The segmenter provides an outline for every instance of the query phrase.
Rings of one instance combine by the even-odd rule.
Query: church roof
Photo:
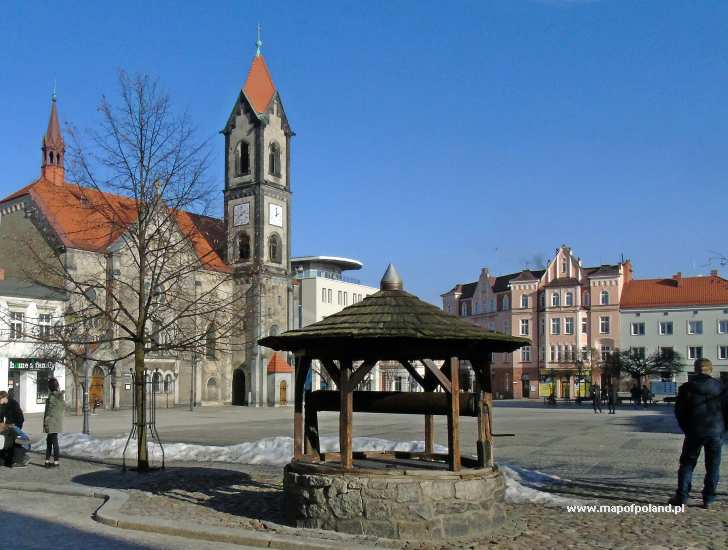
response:
[[[270,103],[276,92],[276,89],[265,61],[263,55],[256,55],[253,60],[244,85],[243,90],[246,97],[255,111],[259,114],[266,111]]]
[[[66,247],[96,252],[103,252],[124,233],[129,225],[136,219],[137,211],[135,201],[127,197],[82,187],[66,182],[60,185],[42,178],[1,200],[2,204],[26,195],[30,196]],[[189,236],[197,256],[206,269],[223,272],[232,271],[223,261],[224,225],[222,220],[179,210],[176,216],[180,229]]]
[[[52,145],[62,147],[64,143],[58,118],[55,95],[54,94],[52,101],[51,111],[49,119],[47,131],[43,139],[43,142],[45,146]]]
[[[267,368],[267,374],[286,373],[293,373],[293,369],[278,352],[274,352],[272,356],[268,363]]]

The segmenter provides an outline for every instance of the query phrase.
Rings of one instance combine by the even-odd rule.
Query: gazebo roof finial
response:
[[[399,274],[394,265],[390,263],[380,283],[380,290],[403,290],[403,282]]]

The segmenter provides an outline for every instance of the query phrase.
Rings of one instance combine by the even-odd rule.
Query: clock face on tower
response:
[[[274,226],[283,227],[283,207],[279,205],[273,204],[269,204],[269,223]]]
[[[250,203],[242,203],[234,205],[233,214],[233,222],[234,226],[248,225],[250,218]]]

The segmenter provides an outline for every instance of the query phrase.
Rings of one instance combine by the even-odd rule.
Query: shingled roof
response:
[[[300,329],[288,331],[278,336],[270,336],[259,340],[260,344],[277,350],[304,351],[311,356],[334,356],[341,357],[342,353],[356,359],[375,356],[379,358],[441,358],[455,356],[462,358],[480,357],[489,352],[511,352],[525,345],[530,345],[530,340],[489,331],[457,317],[448,314],[401,289],[382,290],[318,322]]]
[[[275,95],[276,89],[267,66],[262,55],[257,55],[253,60],[243,87],[243,91],[254,110],[259,114],[266,111],[270,102]]]
[[[137,210],[135,201],[130,198],[81,187],[70,183],[54,183],[41,178],[0,201],[0,205],[25,196],[30,196],[60,239],[65,247],[96,252],[102,252],[122,235],[126,229],[136,218]],[[177,220],[182,231],[189,235],[198,258],[206,269],[223,272],[231,272],[230,267],[223,261],[224,225],[222,220],[179,210]]]
[[[704,305],[724,306],[728,305],[728,280],[715,275],[696,277],[684,277],[676,276],[672,278],[660,279],[639,279],[633,280],[626,284],[622,292],[620,303],[620,308],[633,308],[695,306]]]

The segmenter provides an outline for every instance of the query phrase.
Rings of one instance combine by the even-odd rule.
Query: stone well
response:
[[[298,527],[327,529],[354,534],[363,534],[387,538],[417,540],[448,540],[485,535],[505,520],[504,505],[505,483],[502,473],[495,468],[471,469],[454,472],[443,469],[425,469],[390,456],[379,460],[376,468],[367,468],[365,463],[352,470],[344,470],[336,464],[318,462],[304,459],[292,462],[286,466],[284,475],[287,515],[290,522]]]

